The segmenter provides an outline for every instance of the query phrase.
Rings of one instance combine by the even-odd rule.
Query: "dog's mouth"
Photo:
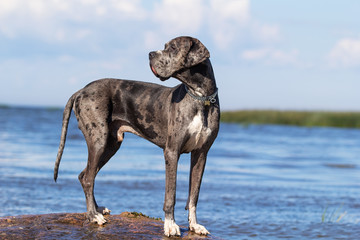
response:
[[[154,75],[160,79],[161,81],[165,81],[166,80],[170,78],[168,77],[165,78],[160,76],[152,65],[150,64],[151,71],[152,71]]]
[[[156,77],[160,77],[159,76],[154,67],[150,64],[150,67],[152,71]]]

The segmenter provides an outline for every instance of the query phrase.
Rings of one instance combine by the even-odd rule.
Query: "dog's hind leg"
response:
[[[94,184],[96,175],[100,170],[116,152],[120,148],[121,143],[116,136],[110,132],[109,124],[107,119],[109,115],[109,109],[100,109],[88,105],[86,101],[82,103],[81,108],[86,110],[80,111],[76,108],[75,111],[79,123],[79,127],[84,134],[88,149],[88,160],[86,168],[79,174],[79,179],[86,197],[87,213],[88,219],[92,222],[96,222],[100,225],[104,224],[106,221],[103,215],[110,212],[107,208],[98,206],[95,200],[94,193]]]
[[[121,143],[116,141],[115,142],[115,138],[109,138],[104,143],[98,142],[94,144],[88,144],[88,149],[89,153],[87,167],[81,172],[79,176],[79,180],[83,188],[85,195],[86,199],[87,211],[87,215],[90,222],[96,222],[100,225],[103,225],[106,221],[102,214],[109,214],[111,211],[104,207],[99,207],[96,202],[94,195],[94,188],[95,178],[97,174],[100,170],[109,160],[116,152],[119,148]]]
[[[200,189],[203,174],[206,162],[207,152],[201,151],[193,151],[191,154],[191,166],[190,171],[189,190],[189,194],[186,209],[190,210],[189,211],[189,226],[190,230],[196,233],[205,235],[209,234],[208,230],[203,226],[197,223],[196,210]]]

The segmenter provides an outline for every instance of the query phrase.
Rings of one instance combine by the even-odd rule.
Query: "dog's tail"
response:
[[[56,183],[56,181],[58,176],[58,172],[59,166],[63,152],[65,145],[66,138],[69,121],[74,102],[77,95],[77,93],[76,93],[71,96],[66,105],[63,114],[63,119],[62,126],[61,137],[58,152],[57,157],[55,162],[54,173],[54,179]]]

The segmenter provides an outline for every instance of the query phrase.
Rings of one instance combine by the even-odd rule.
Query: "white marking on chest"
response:
[[[204,125],[204,121],[203,116],[201,112],[198,112],[190,123],[188,127],[188,133],[190,136],[189,140],[186,143],[184,149],[185,151],[190,152],[193,150],[200,148],[206,141],[211,134],[211,129],[205,126]]]

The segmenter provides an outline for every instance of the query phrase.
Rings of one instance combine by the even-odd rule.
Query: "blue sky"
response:
[[[163,84],[151,73],[148,63],[148,51],[162,49],[165,42],[177,36],[190,35],[200,39],[210,51],[219,91],[222,110],[249,109],[272,109],[360,111],[360,19],[359,15],[360,1],[354,0],[305,0],[301,1],[275,0],[133,0],[0,0],[0,103],[18,105],[64,106],[71,94],[93,80],[106,77],[111,77],[147,81]],[[177,80],[171,79],[164,83],[170,87],[179,84]]]

